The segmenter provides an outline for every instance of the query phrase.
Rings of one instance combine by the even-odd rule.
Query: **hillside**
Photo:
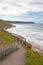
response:
[[[8,23],[10,22],[5,21],[0,19],[0,28],[4,28],[9,27],[12,25]]]
[[[26,49],[26,61],[25,65],[43,65],[43,56],[40,55],[36,52],[29,50],[31,49]]]
[[[5,21],[1,20],[0,21],[0,48],[4,46],[6,46],[10,44],[14,43],[15,39],[15,37],[10,34],[2,29],[13,26],[9,23]]]

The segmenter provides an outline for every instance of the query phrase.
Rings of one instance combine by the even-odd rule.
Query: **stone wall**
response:
[[[11,54],[13,52],[18,50],[19,49],[17,45],[11,45],[10,47],[2,48],[0,48],[0,61],[7,57],[7,55],[8,57],[10,53]]]

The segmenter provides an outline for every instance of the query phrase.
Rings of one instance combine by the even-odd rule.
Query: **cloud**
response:
[[[35,4],[35,5],[39,4],[43,5],[43,2],[31,2],[31,4]]]
[[[0,14],[10,15],[14,15],[17,16],[22,14],[26,14],[27,12],[32,11],[38,12],[43,11],[43,0],[0,0]],[[37,5],[36,6],[36,4],[37,4]]]

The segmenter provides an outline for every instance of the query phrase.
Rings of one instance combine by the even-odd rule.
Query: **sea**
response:
[[[35,47],[39,48],[39,49],[43,50],[43,24],[24,24],[26,23],[22,24],[24,23],[20,24],[16,24],[12,23],[12,25],[15,25],[15,27],[9,28],[6,30],[9,32],[14,34],[14,33],[24,37],[26,38],[26,41]]]

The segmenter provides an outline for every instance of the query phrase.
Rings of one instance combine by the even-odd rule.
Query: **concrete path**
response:
[[[18,51],[17,51],[13,53],[7,58],[0,63],[0,65],[25,65],[25,49],[20,46]]]

